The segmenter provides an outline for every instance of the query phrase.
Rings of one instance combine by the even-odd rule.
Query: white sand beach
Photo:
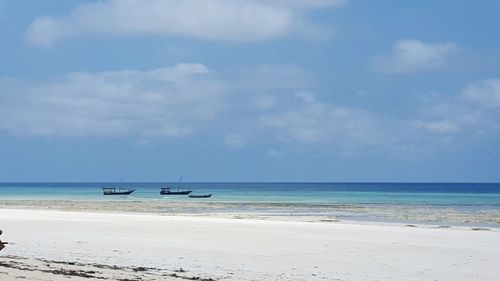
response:
[[[12,242],[0,254],[0,280],[92,280],[213,280],[443,280],[468,281],[473,280],[496,281],[500,275],[498,264],[500,257],[500,230],[495,228],[487,229],[464,227],[439,228],[428,226],[411,227],[397,224],[321,223],[315,222],[275,221],[179,216],[165,216],[149,214],[113,214],[59,211],[1,209],[0,214],[0,229],[5,230],[1,240]]]

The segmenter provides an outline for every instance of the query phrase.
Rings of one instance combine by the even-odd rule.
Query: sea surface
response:
[[[496,206],[500,208],[500,183],[263,183],[221,183],[211,182],[197,183],[185,182],[181,183],[0,183],[0,199],[5,200],[13,199],[34,200],[133,200],[168,200],[177,201],[194,200],[185,196],[161,196],[159,192],[161,187],[170,187],[174,190],[181,189],[191,189],[193,194],[213,194],[212,198],[201,199],[205,201],[230,202],[250,202],[261,203],[268,202],[291,203],[306,203],[323,204],[333,203],[340,204],[359,203],[398,204],[460,205]],[[102,187],[120,187],[137,189],[133,194],[126,196],[103,196]]]
[[[500,225],[500,183],[284,183],[241,183],[193,182],[171,183],[113,183],[0,183],[0,203],[8,207],[11,201],[41,201],[48,200],[45,206],[52,204],[57,205],[57,201],[82,201],[80,205],[84,206],[83,202],[103,202],[98,206],[109,207],[106,201],[118,201],[123,207],[129,202],[147,211],[148,201],[151,209],[161,207],[162,212],[210,212],[214,211],[284,213],[294,215],[331,215],[338,218],[353,219],[404,221],[446,221],[458,223],[474,222]],[[172,190],[191,189],[193,194],[213,194],[212,198],[195,199],[184,196],[160,196],[160,187],[170,186]],[[103,196],[102,187],[117,187],[132,188],[136,191],[130,195],[116,196]]]

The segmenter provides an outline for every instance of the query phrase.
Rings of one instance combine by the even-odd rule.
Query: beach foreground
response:
[[[289,221],[272,221],[180,216],[166,216],[147,214],[114,214],[58,211],[2,209],[0,213],[0,229],[5,230],[3,239],[12,243],[0,253],[0,279],[9,281],[24,278],[29,280],[159,280],[379,280],[498,280],[500,273],[497,263],[500,258],[500,230],[493,228],[489,229],[460,227],[442,228],[428,226],[420,227],[391,224],[316,223]]]

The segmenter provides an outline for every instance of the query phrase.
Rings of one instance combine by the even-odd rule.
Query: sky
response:
[[[118,181],[123,174],[126,181],[176,181],[181,175],[187,181],[287,181],[500,182],[500,0],[425,0],[421,1],[323,0],[113,0],[90,1],[70,0],[0,0],[0,182],[64,181],[71,182]]]

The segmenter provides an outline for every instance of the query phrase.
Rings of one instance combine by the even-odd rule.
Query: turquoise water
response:
[[[139,201],[162,200],[178,201],[193,200],[208,202],[240,202],[263,203],[267,202],[315,204],[409,204],[471,206],[500,208],[500,184],[496,183],[181,183],[117,183],[0,183],[0,200],[7,200],[31,199],[38,200],[130,200]],[[214,194],[212,198],[204,199],[192,199],[186,196],[160,196],[160,187],[170,185],[174,190],[178,187],[192,189],[194,194],[203,194],[210,193]],[[102,196],[102,187],[117,187],[120,186],[137,189],[131,196]]]

